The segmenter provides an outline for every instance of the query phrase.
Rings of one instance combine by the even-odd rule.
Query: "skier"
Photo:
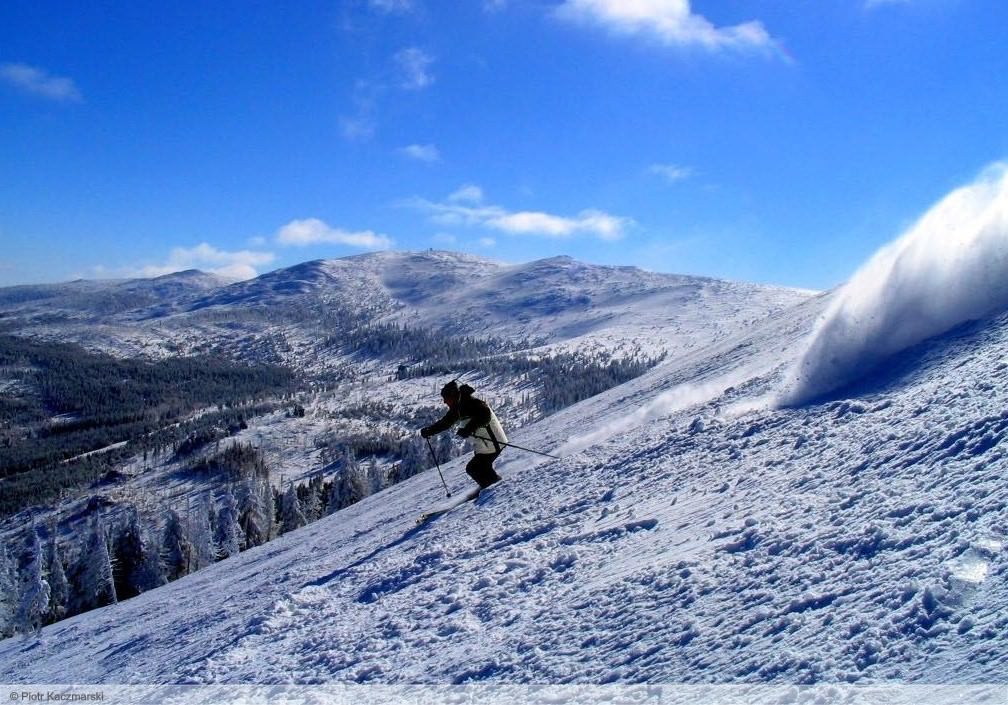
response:
[[[480,485],[481,489],[487,488],[501,479],[494,469],[493,464],[507,442],[507,438],[499,420],[492,409],[482,400],[472,396],[475,390],[465,383],[460,388],[455,380],[445,385],[440,392],[443,400],[449,409],[440,420],[419,430],[422,437],[428,438],[449,429],[458,422],[464,422],[463,426],[457,431],[457,435],[464,438],[470,438],[475,455],[466,466],[466,473]]]

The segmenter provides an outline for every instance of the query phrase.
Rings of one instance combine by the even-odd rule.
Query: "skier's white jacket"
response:
[[[464,424],[462,431],[471,441],[474,453],[479,454],[498,454],[507,442],[507,437],[501,424],[495,413],[483,400],[473,397],[471,388],[465,385],[461,389],[461,395],[459,401],[454,408],[449,410],[441,419],[427,429],[433,434],[439,433],[459,422]]]
[[[489,420],[485,425],[477,426],[470,437],[474,453],[481,454],[499,453],[508,441],[502,425],[491,408],[487,407],[489,411]]]

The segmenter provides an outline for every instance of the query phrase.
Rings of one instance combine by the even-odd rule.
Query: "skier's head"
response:
[[[455,405],[461,396],[457,382],[453,380],[442,387],[441,394],[444,403],[451,407]]]

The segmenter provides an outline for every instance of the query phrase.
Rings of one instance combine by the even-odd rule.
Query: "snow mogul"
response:
[[[502,479],[494,469],[493,464],[507,444],[507,439],[502,426],[495,413],[486,402],[473,396],[475,390],[465,383],[460,387],[456,381],[452,381],[442,387],[441,396],[448,409],[444,416],[438,421],[421,429],[419,434],[426,439],[445,431],[461,421],[464,425],[456,432],[459,437],[470,439],[475,454],[466,467],[466,473],[484,489]]]

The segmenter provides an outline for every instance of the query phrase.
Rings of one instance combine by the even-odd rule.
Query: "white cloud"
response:
[[[698,46],[711,50],[734,49],[762,49],[772,47],[775,43],[761,22],[755,21],[724,27],[717,27],[704,17],[691,11],[689,0],[566,0],[556,11],[557,16],[567,21],[599,25],[621,34],[651,36],[668,45]]]
[[[400,73],[400,86],[406,90],[422,90],[433,84],[435,80],[430,68],[434,61],[433,57],[417,47],[411,47],[397,52],[394,57],[394,61]]]
[[[654,164],[649,167],[649,173],[660,176],[668,182],[673,183],[685,180],[692,176],[693,170],[689,167],[673,164]]]
[[[331,227],[322,220],[313,218],[298,220],[294,220],[278,230],[276,234],[276,240],[279,244],[289,246],[306,246],[316,244],[335,244],[367,249],[389,249],[393,243],[389,237],[369,230],[353,232]]]
[[[466,184],[448,196],[448,201],[454,203],[472,203],[476,204],[484,202],[484,195],[482,189],[478,186],[470,184]]]
[[[445,203],[437,203],[422,199],[414,199],[408,204],[428,212],[433,220],[441,225],[479,227],[514,235],[531,235],[552,238],[568,238],[580,235],[594,236],[605,241],[619,240],[624,236],[627,228],[634,223],[631,219],[612,215],[596,209],[586,209],[573,216],[563,216],[537,211],[509,211],[499,206],[482,204],[482,193],[477,187],[467,186],[452,194]]]
[[[478,240],[478,244],[482,247],[488,249],[494,248],[496,245],[496,239],[488,237],[483,237]]]
[[[412,144],[401,149],[400,152],[411,159],[428,163],[434,163],[440,161],[441,156],[437,147],[432,144],[423,145],[419,144]]]
[[[64,77],[54,76],[42,69],[20,63],[6,63],[0,65],[0,79],[9,84],[25,92],[59,102],[77,102],[83,100],[80,92],[72,79]]]
[[[128,276],[155,277],[191,269],[198,269],[229,278],[245,280],[259,276],[258,268],[272,263],[275,258],[274,253],[246,250],[232,252],[221,250],[206,243],[202,243],[192,248],[173,248],[167,261],[163,264],[148,265],[128,272]]]

